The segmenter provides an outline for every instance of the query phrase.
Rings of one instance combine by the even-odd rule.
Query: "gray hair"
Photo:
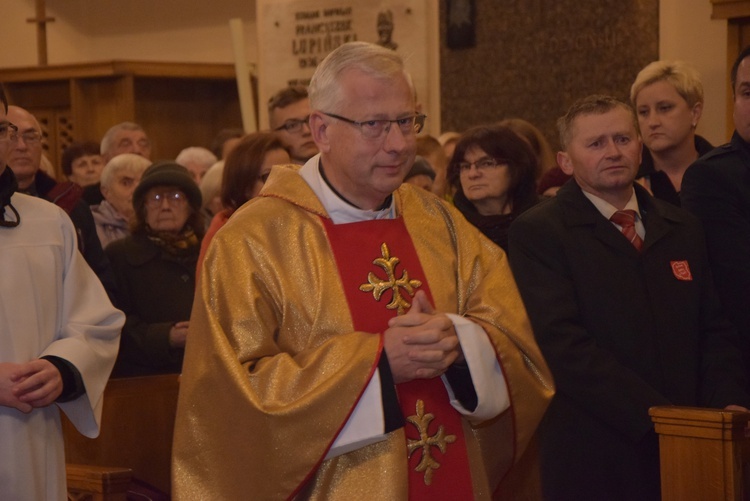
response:
[[[406,72],[402,58],[394,51],[375,44],[364,42],[349,42],[340,46],[328,55],[317,67],[308,87],[311,109],[316,110],[322,110],[332,112],[340,112],[341,90],[339,79],[342,74],[349,70],[359,70],[374,78],[381,79],[391,79],[398,75],[402,75],[406,78],[416,100],[414,86],[410,75]]]
[[[105,156],[115,147],[114,143],[115,137],[121,130],[140,131],[145,130],[138,124],[131,122],[122,122],[111,127],[104,135],[101,141],[100,148],[100,153]]]
[[[225,161],[223,160],[219,160],[208,169],[202,179],[199,186],[202,197],[202,208],[205,209],[211,202],[213,198],[220,194],[222,185],[222,179]]]
[[[175,162],[187,167],[187,163],[196,163],[206,167],[206,169],[218,161],[217,157],[209,150],[203,147],[189,147],[182,150],[175,159]]]
[[[117,174],[123,171],[135,174],[135,173],[142,174],[145,169],[150,166],[152,162],[140,155],[129,153],[125,153],[116,156],[109,161],[102,170],[100,180],[101,186],[109,188],[114,181]]]

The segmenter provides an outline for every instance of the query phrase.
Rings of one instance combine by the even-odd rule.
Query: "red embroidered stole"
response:
[[[433,305],[428,284],[412,241],[402,218],[335,225],[328,219],[322,217],[341,278],[355,329],[380,335],[388,328],[387,321],[395,315],[405,313],[411,305],[412,296],[419,290],[424,290]],[[447,390],[440,378],[414,380],[396,385],[400,408],[407,422],[405,428],[409,461],[409,499],[450,500],[473,499],[471,476],[460,414],[450,405]]]

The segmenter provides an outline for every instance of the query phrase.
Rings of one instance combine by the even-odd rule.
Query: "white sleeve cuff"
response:
[[[350,452],[379,441],[385,440],[384,430],[385,426],[382,406],[381,385],[379,370],[376,370],[361,397],[357,403],[348,420],[335,440],[325,458],[327,459]]]
[[[441,376],[450,397],[452,406],[460,413],[473,421],[484,421],[495,417],[510,407],[509,395],[505,379],[498,361],[495,349],[483,328],[478,324],[464,317],[453,314],[447,314],[453,323],[471,376],[478,399],[477,407],[473,412],[465,409],[457,399],[445,376]]]

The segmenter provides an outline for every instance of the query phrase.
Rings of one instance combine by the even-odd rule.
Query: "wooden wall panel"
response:
[[[457,21],[449,19],[447,9],[448,2],[441,2],[441,88],[442,130],[462,130],[473,125],[495,121],[508,117],[524,118],[539,126],[553,145],[557,144],[555,122],[576,99],[595,93],[607,93],[622,98],[628,98],[630,86],[639,70],[648,63],[658,59],[658,0],[602,0],[594,2],[583,2],[576,0],[476,0],[476,47],[456,50],[447,49],[445,41],[449,23]]]
[[[152,159],[173,159],[180,150],[188,146],[209,146],[216,133],[222,128],[238,127],[242,124],[233,66],[223,64],[204,64],[109,61],[109,62],[30,68],[0,69],[0,77],[11,103],[21,105],[37,116],[43,124],[49,158],[57,167],[62,149],[73,141],[91,140],[99,142],[104,133],[112,126],[123,121],[133,121],[143,126],[153,143]]]
[[[135,111],[136,121],[142,125],[152,140],[153,146],[152,159],[173,159],[184,147],[197,146],[209,147],[214,136],[222,128],[233,127],[242,128],[242,123],[235,81],[224,82],[211,80],[201,81],[191,81],[175,79],[146,78],[137,80],[135,86]]]

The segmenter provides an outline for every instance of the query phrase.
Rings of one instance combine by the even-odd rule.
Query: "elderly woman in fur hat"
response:
[[[195,285],[195,270],[204,228],[201,212],[201,193],[187,169],[173,162],[160,162],[146,169],[133,195],[133,205],[135,216],[130,235],[109,245],[106,250],[118,281],[118,306],[126,313],[127,319],[122,332],[120,349],[113,377],[169,373],[179,373],[181,369]]]

